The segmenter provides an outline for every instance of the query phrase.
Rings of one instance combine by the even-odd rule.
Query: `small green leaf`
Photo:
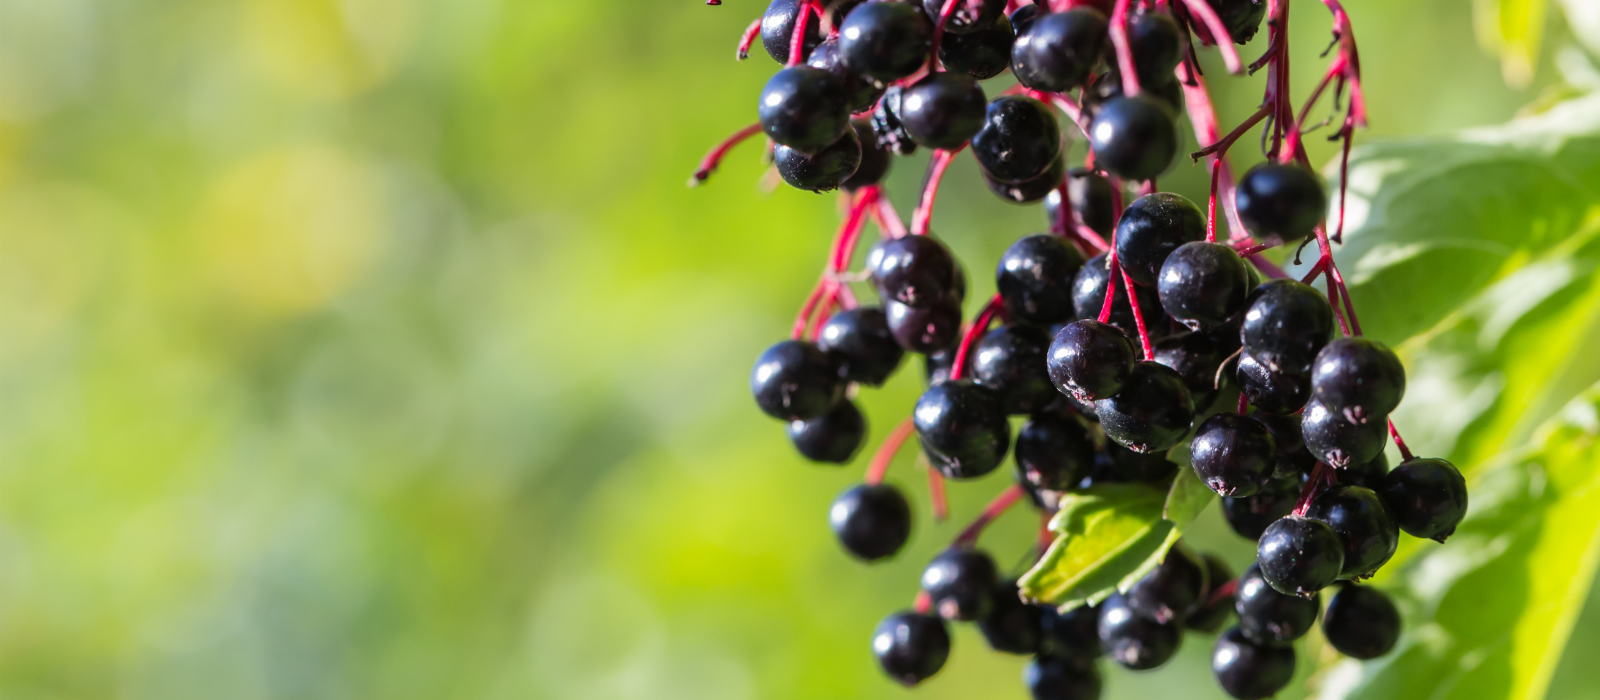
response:
[[[1173,523],[1176,529],[1185,529],[1216,499],[1216,493],[1202,483],[1192,468],[1183,465],[1174,481],[1166,498],[1162,516],[1166,520]]]
[[[1025,596],[1067,608],[1097,602],[1111,593],[1127,573],[1159,553],[1172,526],[1160,517],[1167,495],[1160,490],[1144,484],[1103,484],[1080,493],[1069,494],[1062,499],[1060,510],[1050,522],[1050,529],[1059,535],[1043,558],[1018,582]]]

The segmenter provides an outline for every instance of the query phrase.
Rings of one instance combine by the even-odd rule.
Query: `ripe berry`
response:
[[[889,151],[878,144],[869,122],[865,120],[852,120],[851,125],[861,149],[860,163],[853,174],[840,185],[847,191],[854,191],[863,187],[881,182],[891,167],[891,159]]]
[[[873,106],[884,93],[885,88],[880,86],[871,79],[852,72],[844,64],[839,50],[837,37],[830,37],[819,44],[810,53],[806,61],[807,66],[823,70],[835,75],[845,88],[848,110],[852,113],[858,113]]]
[[[1318,354],[1313,364],[1311,379],[1314,394],[1319,401],[1343,414],[1353,422],[1387,416],[1400,402],[1405,390],[1405,373],[1399,358],[1385,345],[1363,337],[1349,337],[1332,340]]]
[[[827,71],[803,66],[781,69],[766,84],[759,99],[758,116],[764,132],[777,143],[808,153],[814,153],[836,142],[848,129],[849,110],[844,85],[837,77]]]
[[[1194,417],[1192,398],[1181,377],[1171,368],[1149,361],[1136,364],[1119,391],[1115,395],[1096,401],[1096,413],[1108,438],[1136,452],[1147,453],[1167,450],[1180,442],[1188,431]]]
[[[1266,0],[1205,0],[1218,15],[1226,29],[1235,42],[1242,45],[1251,40],[1258,30],[1267,8]],[[1194,22],[1194,29],[1212,44],[1217,43],[1205,29],[1204,23]]]
[[[1095,606],[1083,605],[1064,613],[1053,606],[1046,605],[1041,608],[1041,628],[1043,633],[1039,651],[1041,655],[1062,658],[1092,660],[1101,655],[1102,649],[1098,632],[1100,610]]]
[[[985,551],[969,548],[952,548],[938,555],[925,569],[921,578],[922,589],[929,594],[933,608],[938,614],[948,620],[967,621],[978,620],[990,611],[996,591],[998,568],[992,558]]]
[[[773,0],[763,15],[761,22],[761,39],[764,47],[770,56],[781,64],[786,64],[790,56],[794,25],[800,6],[799,0]],[[813,16],[807,23],[802,56],[808,54],[821,43],[820,24]]]
[[[988,331],[974,347],[971,359],[971,372],[976,383],[996,391],[1001,397],[1005,411],[1009,414],[1026,414],[1043,409],[1060,396],[1052,384],[1046,369],[1046,358],[1051,339],[1045,331],[1035,326],[1019,325],[1007,325]]]
[[[896,341],[905,349],[920,353],[928,353],[949,347],[958,340],[961,331],[962,313],[959,301],[951,297],[945,297],[928,306],[917,309],[891,300],[885,304],[887,320],[890,330]]]
[[[996,273],[996,286],[1011,317],[1025,322],[1046,325],[1068,320],[1074,317],[1072,281],[1084,263],[1081,254],[1062,237],[1040,234],[1017,239],[1001,256]]]
[[[1142,85],[1154,85],[1174,81],[1174,71],[1182,57],[1182,31],[1171,15],[1164,12],[1148,11],[1135,16],[1129,24],[1127,37],[1136,73]],[[1113,54],[1107,58],[1108,65],[1116,60]]]
[[[1100,57],[1106,38],[1108,25],[1105,15],[1091,8],[1080,7],[1058,13],[1043,13],[1034,18],[1024,31],[1020,29],[1011,53],[1011,68],[1019,82],[1032,89],[1050,92],[1059,92],[1083,85]]]
[[[1308,598],[1280,593],[1269,585],[1261,574],[1259,566],[1252,564],[1239,579],[1234,607],[1239,617],[1238,628],[1247,638],[1256,643],[1273,645],[1290,643],[1305,635],[1315,623],[1320,604],[1317,595]]]
[[[1126,208],[1116,227],[1115,246],[1119,263],[1134,282],[1149,287],[1156,287],[1164,263],[1175,250],[1186,243],[1204,240],[1206,233],[1206,217],[1193,202],[1178,194],[1159,192],[1140,197]]]
[[[1434,458],[1410,459],[1390,471],[1384,479],[1381,490],[1382,498],[1400,528],[1414,537],[1433,539],[1442,542],[1452,534],[1467,512],[1468,494],[1464,479],[1458,470],[1449,461]]]
[[[1029,28],[1037,17],[1048,11],[1035,4],[1027,4],[1019,7],[1011,13],[1009,19],[1017,36],[1019,36]]]
[[[1312,234],[1316,226],[1322,223],[1326,213],[1327,203],[1320,180],[1310,170],[1296,165],[1267,162],[1251,168],[1239,182],[1235,197],[1239,216],[1248,231],[1260,240],[1276,243],[1294,243]]]
[[[923,355],[923,369],[926,385],[931,386],[947,381],[953,365],[956,348],[952,346],[930,352]]]
[[[931,48],[933,25],[919,7],[903,2],[868,2],[851,10],[839,27],[840,50],[846,66],[855,72],[881,82],[888,82],[909,76],[922,67]]]
[[[865,561],[873,561],[895,554],[909,538],[912,517],[909,504],[899,490],[887,484],[861,484],[844,491],[831,503],[829,519],[833,530],[840,542],[849,553]]]
[[[1201,604],[1183,620],[1183,626],[1188,629],[1206,633],[1214,633],[1222,627],[1235,607],[1235,596],[1215,596],[1218,590],[1233,578],[1231,570],[1226,563],[1217,555],[1207,553],[1203,558],[1206,569],[1208,586]]]
[[[1012,23],[1002,15],[985,28],[964,34],[947,34],[942,38],[939,51],[939,58],[946,70],[970,75],[979,81],[1002,74],[1009,66],[1011,49],[1015,38]]]
[[[1335,320],[1332,308],[1325,297],[1314,289],[1295,280],[1275,279],[1259,285],[1250,295],[1241,329],[1241,339],[1245,352],[1272,372],[1309,373],[1315,356],[1333,337]]]
[[[1378,493],[1382,497],[1381,491],[1387,474],[1389,470],[1388,460],[1385,454],[1381,453],[1376,457],[1366,462],[1354,464],[1337,471],[1337,479],[1338,483],[1365,487]],[[1391,517],[1395,515],[1391,510]]]
[[[949,296],[957,286],[958,270],[954,257],[943,244],[931,236],[909,235],[898,238],[888,238],[875,245],[866,258],[866,266],[881,298],[913,307],[927,307]]]
[[[1308,597],[1333,582],[1339,575],[1343,565],[1344,547],[1339,535],[1323,521],[1291,515],[1274,522],[1259,538],[1257,560],[1263,576],[1272,587],[1281,593]]]
[[[1134,371],[1134,349],[1132,343],[1122,331],[1106,324],[1091,320],[1079,320],[1067,324],[1057,333],[1048,351],[1047,368],[1050,376],[1057,389],[1081,401],[1095,401],[1112,396],[1121,390]]]
[[[1291,513],[1296,503],[1299,489],[1294,483],[1274,480],[1254,496],[1239,498],[1222,498],[1223,515],[1237,534],[1251,540],[1258,540],[1269,526]]]
[[[908,155],[916,151],[917,145],[905,129],[899,115],[900,109],[900,101],[903,91],[902,87],[896,85],[889,87],[874,109],[871,118],[871,123],[878,145],[900,155]]]
[[[1092,121],[1102,106],[1109,101],[1123,96],[1123,86],[1118,65],[1113,54],[1108,58],[1107,70],[1094,78],[1086,88],[1084,93],[1083,108]],[[1180,115],[1186,107],[1181,85],[1174,75],[1169,75],[1156,81],[1145,81],[1141,79],[1141,95],[1153,98],[1166,107],[1174,115]]]
[[[1232,413],[1219,413],[1210,417],[1200,425],[1191,444],[1192,467],[1201,481],[1218,494],[1227,497],[1241,497],[1253,495],[1265,487],[1271,478],[1277,455],[1275,442],[1268,427],[1253,418]]]
[[[785,182],[798,189],[816,192],[832,191],[843,185],[855,172],[862,161],[862,147],[853,128],[847,128],[835,142],[814,154],[810,154],[781,144],[775,148],[773,156],[774,165]]]
[[[1038,652],[1043,632],[1041,622],[1041,608],[1025,603],[1021,600],[1015,581],[1003,581],[995,586],[993,602],[988,613],[978,621],[978,627],[992,648],[998,651],[1016,654],[1033,654]]]
[[[1300,410],[1307,402],[1311,393],[1309,374],[1284,370],[1272,371],[1246,350],[1239,358],[1235,375],[1242,391],[1251,405],[1265,413],[1287,416]],[[1296,431],[1298,435],[1298,417],[1296,417],[1297,426]]]
[[[891,615],[880,622],[874,633],[872,641],[873,652],[880,665],[890,677],[908,687],[913,686],[937,673],[947,660],[950,647],[950,637],[944,621],[934,616],[902,611]]]
[[[1380,657],[1391,651],[1399,638],[1402,622],[1399,612],[1389,596],[1374,588],[1346,583],[1333,597],[1324,615],[1322,627],[1325,638],[1339,653],[1358,659],[1366,660]]]
[[[1204,601],[1202,597],[1208,586],[1204,564],[1182,547],[1173,547],[1155,568],[1135,582],[1124,592],[1128,606],[1138,614],[1163,624],[1182,621]]]
[[[1054,163],[1061,150],[1061,136],[1058,123],[1048,107],[1034,98],[1019,96],[1003,96],[989,102],[981,127],[972,138],[971,146],[974,156],[987,174],[995,180],[1013,182],[1031,179],[1041,174]]]
[[[1038,656],[1024,668],[1023,679],[1033,700],[1096,700],[1101,696],[1102,684],[1099,673],[1093,664],[1085,664],[1081,660],[1048,656]]]
[[[1071,206],[1069,224],[1081,223],[1105,237],[1111,236],[1116,213],[1113,207],[1112,187],[1108,178],[1080,167],[1073,167],[1068,172],[1068,196]],[[1053,226],[1057,221],[1061,199],[1059,191],[1054,191],[1045,199],[1046,217],[1047,223]]]
[[[1156,284],[1162,305],[1168,315],[1194,331],[1219,326],[1243,309],[1250,291],[1247,263],[1228,245],[1201,241],[1183,243],[1169,254],[1160,269]]]
[[[949,34],[958,35],[967,34],[988,26],[998,18],[1003,18],[1007,0],[960,0],[946,22],[943,30]],[[937,21],[946,0],[922,0],[923,11],[930,19]]]
[[[1251,641],[1236,627],[1225,632],[1219,637],[1213,652],[1212,669],[1219,684],[1230,696],[1244,700],[1259,700],[1272,697],[1285,688],[1293,677],[1295,665],[1295,652],[1292,646],[1263,645]]]
[[[994,179],[980,169],[980,175],[990,190],[998,197],[1009,202],[1019,204],[1028,204],[1045,199],[1051,192],[1055,191],[1061,182],[1066,169],[1064,158],[1058,157],[1043,174],[1031,179],[1015,182],[1005,182]]]
[[[796,340],[786,340],[771,346],[759,356],[752,371],[750,385],[758,406],[770,416],[788,421],[814,419],[827,413],[842,396],[844,387],[830,358],[814,344]]]
[[[954,479],[974,478],[991,472],[1001,463],[1009,446],[1009,424],[997,394],[966,379],[949,381],[930,387],[919,397],[913,413],[914,427],[931,462],[947,476]]]
[[[929,148],[948,149],[957,148],[974,136],[984,124],[987,101],[982,89],[972,76],[940,71],[923,78],[905,89],[901,94],[899,116],[906,130],[918,144]]]
[[[1133,97],[1120,96],[1106,101],[1095,113],[1089,129],[1089,144],[1098,165],[1105,170],[1129,180],[1147,180],[1158,175],[1168,167],[1177,151],[1178,139],[1173,115],[1168,106],[1158,99],[1141,94]]]
[[[1230,353],[1213,337],[1199,333],[1181,333],[1162,340],[1154,346],[1154,361],[1171,368],[1180,375],[1190,390],[1197,412],[1212,404],[1218,392],[1219,368]],[[1222,383],[1227,384],[1227,376],[1225,372],[1221,374]]]
[[[1380,418],[1363,423],[1353,423],[1318,400],[1312,400],[1306,406],[1302,414],[1302,432],[1308,451],[1314,456],[1339,469],[1369,461],[1381,454],[1387,439],[1386,423]]]
[[[1126,294],[1126,286],[1121,278],[1112,281],[1108,263],[1108,254],[1102,253],[1091,259],[1081,268],[1073,282],[1074,307],[1079,318],[1096,319],[1101,311],[1107,291],[1107,284],[1117,284],[1116,297],[1107,323],[1125,332],[1128,336],[1133,337],[1137,334],[1136,320]],[[1147,329],[1152,335],[1152,340],[1159,340],[1163,329],[1169,325],[1164,311],[1161,307],[1156,290],[1152,287],[1135,286],[1135,295]]]
[[[1095,458],[1094,446],[1085,428],[1077,421],[1060,413],[1047,411],[1035,414],[1021,427],[1016,438],[1015,453],[1016,468],[1020,479],[1037,489],[1064,491],[1070,489],[1091,472]]]
[[[818,332],[817,346],[835,359],[841,377],[845,380],[875,386],[881,385],[901,362],[904,351],[895,341],[889,329],[885,312],[879,307],[863,306],[838,312],[829,317]]]
[[[1114,442],[1108,442],[1103,450],[1110,464],[1110,472],[1099,475],[1107,481],[1140,482],[1159,484],[1168,483],[1177,472],[1178,465],[1166,457],[1164,452],[1141,453],[1130,450]]]
[[[866,435],[866,421],[857,407],[849,399],[841,399],[831,410],[822,416],[808,420],[792,420],[787,428],[788,436],[801,454],[811,461],[844,464],[849,462],[865,441]]]
[[[1099,627],[1098,632],[1104,652],[1115,662],[1127,668],[1138,670],[1152,669],[1164,664],[1174,656],[1181,642],[1181,628],[1175,624],[1163,624],[1137,614],[1128,604],[1125,596],[1119,593],[1109,597],[1100,606]]]
[[[1280,456],[1289,455],[1298,452],[1304,452],[1304,442],[1300,430],[1300,421],[1298,416],[1286,415],[1280,415],[1263,411],[1252,411],[1251,416],[1266,425],[1272,433],[1277,451]]]

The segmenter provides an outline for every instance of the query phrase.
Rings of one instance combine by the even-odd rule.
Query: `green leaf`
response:
[[[1186,529],[1216,498],[1216,493],[1202,483],[1193,469],[1186,466],[1180,469],[1168,493],[1163,509],[1162,518],[1173,523],[1177,530]]]
[[[1482,47],[1497,54],[1501,59],[1504,79],[1509,85],[1519,88],[1526,87],[1531,81],[1538,58],[1548,0],[1474,0],[1474,23],[1479,42]]]
[[[1024,596],[1070,609],[1086,603],[1093,604],[1109,595],[1126,575],[1154,556],[1159,556],[1172,525],[1160,518],[1167,496],[1160,490],[1144,484],[1101,484],[1083,492],[1065,495],[1049,526],[1058,536],[1042,559],[1018,581]]]

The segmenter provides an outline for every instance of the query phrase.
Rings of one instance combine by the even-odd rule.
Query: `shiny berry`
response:
[[[1399,405],[1405,391],[1405,372],[1399,358],[1384,344],[1362,337],[1347,337],[1331,341],[1319,352],[1313,364],[1311,377],[1314,397],[1353,420],[1386,416]]]
[[[1014,581],[1003,581],[995,586],[993,602],[987,614],[978,620],[978,627],[992,648],[998,651],[1015,654],[1033,654],[1038,652],[1043,632],[1041,622],[1042,608],[1021,601],[1018,587]]]
[[[802,66],[781,69],[766,84],[760,97],[758,116],[764,132],[776,143],[808,153],[815,153],[835,143],[849,128],[849,112],[844,84],[828,71]]]
[[[1191,393],[1197,412],[1212,404],[1219,390],[1219,382],[1224,385],[1228,383],[1227,372],[1218,372],[1221,366],[1231,352],[1214,338],[1203,333],[1180,333],[1159,341],[1154,347],[1154,361],[1171,368],[1181,376]]]
[[[1170,255],[1177,249],[1187,243],[1204,240],[1206,233],[1206,221],[1204,213],[1191,201],[1179,194],[1160,192],[1140,197],[1125,209],[1116,227],[1115,244],[1119,264],[1134,282],[1149,287],[1157,286],[1163,266]]]
[[[1202,599],[1202,603],[1183,620],[1183,626],[1188,629],[1206,633],[1214,633],[1220,629],[1234,610],[1235,595],[1217,595],[1234,577],[1229,566],[1217,555],[1207,553],[1203,558],[1207,574],[1207,590]]]
[[[1243,700],[1260,700],[1274,696],[1286,687],[1293,677],[1295,665],[1294,647],[1259,644],[1250,640],[1236,627],[1224,632],[1218,639],[1213,651],[1212,668],[1219,685],[1231,696]]]
[[[1009,425],[998,394],[967,379],[947,381],[929,388],[919,397],[913,412],[913,423],[922,445],[931,460],[946,476],[957,479],[975,478],[991,472],[1001,463],[1008,449],[1010,437]]]
[[[784,420],[806,420],[824,415],[841,399],[845,383],[839,377],[831,359],[814,344],[795,340],[786,340],[769,347],[758,358],[751,375],[750,386],[759,407],[770,416]]]
[[[866,421],[857,407],[849,399],[841,399],[831,410],[822,416],[808,420],[792,420],[787,429],[788,435],[799,452],[810,461],[843,464],[848,463],[864,443],[866,436]]]
[[[1241,328],[1241,341],[1247,353],[1272,372],[1309,373],[1316,355],[1333,337],[1335,329],[1334,313],[1325,296],[1309,286],[1290,279],[1275,279],[1262,284],[1251,293]]]
[[[1083,85],[1100,58],[1102,48],[1106,43],[1108,23],[1104,14],[1091,8],[1081,7],[1058,13],[1043,13],[1034,18],[1024,31],[1020,30],[1011,53],[1011,68],[1019,82],[1029,88],[1049,92],[1059,92]]]
[[[981,127],[972,138],[971,146],[974,156],[987,174],[995,180],[1013,182],[1031,179],[1041,174],[1053,164],[1061,150],[1061,137],[1059,125],[1048,107],[1038,100],[1022,96],[1003,96],[989,102]]]
[[[839,188],[855,173],[862,159],[862,148],[854,129],[849,128],[832,144],[812,154],[782,145],[776,147],[773,154],[773,164],[785,182],[798,189],[816,192],[830,191]]]
[[[1253,495],[1265,487],[1271,478],[1277,456],[1275,442],[1267,426],[1251,417],[1228,413],[1219,413],[1205,420],[1197,430],[1190,446],[1192,465],[1201,482],[1220,495],[1227,497],[1241,497]]]
[[[1178,137],[1173,115],[1169,107],[1160,100],[1144,94],[1131,97],[1121,96],[1105,101],[1095,113],[1089,128],[1089,144],[1098,166],[1128,180],[1148,180],[1160,174],[1171,164],[1178,148]]]
[[[903,348],[917,353],[928,353],[949,347],[957,341],[961,332],[962,314],[960,303],[951,297],[945,297],[926,307],[916,308],[892,301],[885,303],[887,321],[892,335]]]
[[[1325,613],[1322,625],[1324,636],[1333,648],[1348,657],[1365,660],[1381,657],[1394,648],[1401,632],[1402,620],[1398,610],[1389,596],[1375,588],[1346,583],[1332,598]]]
[[[1380,497],[1385,478],[1389,470],[1388,460],[1385,454],[1381,453],[1367,462],[1354,464],[1337,471],[1337,479],[1338,483],[1365,487],[1379,493]]]
[[[1018,239],[1002,253],[996,272],[996,287],[1012,318],[1030,323],[1045,325],[1066,321],[1074,317],[1072,282],[1083,264],[1082,255],[1062,237],[1040,234]]]
[[[851,10],[839,27],[840,51],[846,67],[859,74],[884,83],[909,76],[922,67],[931,48],[933,25],[919,7],[903,2],[868,2]]]
[[[1250,41],[1257,32],[1268,8],[1266,0],[1205,0],[1218,15],[1227,31],[1235,42],[1242,45]],[[1217,43],[1205,29],[1204,23],[1194,22],[1195,32],[1204,37],[1212,44]]]
[[[987,79],[1001,74],[1009,67],[1011,50],[1015,37],[1011,21],[1001,16],[985,27],[965,34],[946,34],[941,40],[939,52],[940,61],[947,71],[966,73],[979,80]]]
[[[1306,406],[1302,414],[1302,433],[1308,451],[1315,457],[1337,468],[1342,469],[1371,460],[1381,454],[1387,439],[1386,424],[1381,417],[1371,419],[1364,423],[1353,423],[1344,416],[1316,400],[1312,400]]]
[[[1167,458],[1165,452],[1140,453],[1128,449],[1114,442],[1108,442],[1104,448],[1104,453],[1109,459],[1111,470],[1110,474],[1111,480],[1153,483],[1157,484],[1168,483],[1177,472],[1179,465]]]
[[[900,109],[900,100],[904,90],[901,86],[895,85],[889,87],[874,109],[871,118],[871,124],[878,146],[900,155],[908,155],[916,151],[917,145],[905,129],[899,115]]]
[[[869,123],[864,120],[852,120],[852,128],[860,145],[861,153],[860,162],[854,173],[841,184],[846,191],[853,191],[863,187],[881,182],[887,174],[891,165],[891,156],[888,150],[878,144],[874,133]]]
[[[1174,71],[1182,56],[1182,30],[1170,14],[1163,12],[1148,11],[1135,16],[1129,23],[1127,37],[1137,76],[1142,85],[1153,85],[1166,83],[1174,80]],[[1114,54],[1108,57],[1107,62],[1111,63],[1116,60]]]
[[[1146,453],[1164,451],[1179,443],[1189,430],[1194,414],[1192,398],[1181,377],[1172,369],[1154,362],[1141,362],[1136,364],[1115,395],[1096,401],[1096,413],[1108,438],[1135,452]]]
[[[941,72],[925,77],[905,89],[901,94],[899,115],[905,129],[920,146],[941,149],[953,149],[959,147],[975,135],[984,124],[987,100],[978,82],[969,75]]]
[[[1267,528],[1258,540],[1257,561],[1263,576],[1272,587],[1281,593],[1307,597],[1322,589],[1337,579],[1343,566],[1344,546],[1338,534],[1327,524],[1319,520],[1290,515],[1275,522]]]
[[[1311,391],[1309,374],[1285,370],[1273,371],[1246,350],[1238,360],[1235,375],[1241,390],[1251,405],[1266,413],[1287,416],[1300,410],[1309,400]]]
[[[958,274],[955,259],[946,246],[931,236],[910,235],[897,238],[888,238],[875,245],[866,258],[866,266],[881,298],[913,307],[926,307],[948,297],[956,287]]]
[[[1027,4],[1019,7],[1011,13],[1009,19],[1015,32],[1019,36],[1030,27],[1035,19],[1049,10],[1047,9],[1035,4]]]
[[[833,530],[840,542],[849,553],[865,561],[873,561],[893,555],[903,546],[909,537],[912,517],[909,503],[897,488],[886,484],[861,484],[844,491],[831,503],[829,519]]]
[[[1118,65],[1113,54],[1108,57],[1107,70],[1095,77],[1085,89],[1083,108],[1091,121],[1105,103],[1123,96],[1123,86]],[[1153,98],[1166,107],[1174,115],[1180,115],[1186,106],[1181,85],[1174,75],[1168,74],[1166,78],[1156,81],[1141,81],[1141,95]]]
[[[1299,489],[1294,483],[1281,480],[1273,480],[1262,490],[1253,496],[1238,498],[1229,497],[1221,499],[1224,517],[1237,534],[1247,539],[1258,540],[1269,526],[1291,513],[1296,503]]]
[[[1111,236],[1116,213],[1113,204],[1112,188],[1109,179],[1081,167],[1073,167],[1068,172],[1068,198],[1070,202],[1070,217],[1067,224],[1083,224],[1107,239]],[[1056,191],[1045,199],[1047,223],[1053,226],[1057,223],[1061,201],[1060,192]]]
[[[923,372],[926,384],[930,386],[941,383],[948,380],[950,372],[953,367],[954,357],[957,349],[952,345],[923,355]]]
[[[1006,0],[958,0],[944,27],[944,31],[953,35],[959,35],[975,32],[989,25],[997,19],[1005,16]],[[931,19],[937,22],[946,0],[921,0],[924,13]]]
[[[1239,617],[1238,629],[1251,641],[1261,644],[1288,644],[1303,636],[1314,626],[1320,606],[1317,596],[1305,597],[1283,594],[1272,588],[1266,581],[1257,565],[1252,564],[1239,579],[1235,600],[1235,609]]]
[[[1121,390],[1133,372],[1135,355],[1133,346],[1127,335],[1117,328],[1091,320],[1079,320],[1067,324],[1057,333],[1048,351],[1047,368],[1050,376],[1057,389],[1082,401],[1095,401],[1112,396]]]
[[[1108,324],[1124,331],[1130,338],[1135,337],[1138,331],[1135,317],[1127,296],[1125,282],[1121,279],[1112,280],[1108,264],[1108,254],[1102,253],[1086,262],[1075,278],[1073,284],[1074,307],[1079,318],[1088,319],[1097,319],[1103,306],[1109,284],[1115,283],[1117,287],[1111,313],[1107,320]],[[1165,328],[1169,325],[1155,288],[1135,285],[1135,296],[1147,330],[1151,333],[1153,341],[1159,341]]]
[[[937,673],[948,658],[951,640],[945,622],[937,617],[903,610],[891,615],[880,622],[875,630],[872,641],[873,652],[883,670],[893,679],[908,687],[913,686]]]
[[[1162,265],[1156,283],[1162,305],[1169,316],[1193,330],[1199,330],[1220,326],[1243,309],[1250,292],[1247,264],[1230,246],[1194,240],[1173,250]]]
[[[1138,614],[1128,604],[1123,594],[1114,594],[1101,603],[1098,632],[1104,653],[1118,664],[1134,670],[1146,670],[1161,666],[1174,656],[1181,642],[1181,628],[1176,624],[1163,624]]]
[[[810,53],[806,61],[807,66],[829,72],[837,77],[845,89],[848,112],[858,113],[873,106],[884,93],[885,88],[880,86],[871,79],[852,72],[844,65],[839,51],[837,38],[830,38],[818,44]]]
[[[817,345],[835,360],[841,377],[848,381],[874,386],[881,385],[900,364],[905,352],[895,341],[889,328],[885,312],[879,307],[862,306],[838,312],[829,317],[818,332]]]
[[[1028,204],[1043,200],[1059,187],[1066,169],[1064,157],[1058,157],[1043,174],[1031,179],[1015,182],[1007,182],[996,180],[980,169],[980,174],[991,192],[1001,199],[1016,204]]]
[[[1102,682],[1098,671],[1093,664],[1087,664],[1079,659],[1044,656],[1038,656],[1024,668],[1023,679],[1033,700],[1098,700],[1102,691]]]
[[[1046,357],[1051,338],[1045,331],[1035,326],[1007,325],[989,331],[972,348],[970,371],[976,383],[994,390],[1001,396],[1007,414],[1026,414],[1043,409],[1061,396],[1053,385],[1046,369]]]
[[[773,0],[763,15],[761,22],[761,38],[763,46],[771,57],[780,63],[786,64],[790,57],[795,22],[801,6],[800,0]],[[805,35],[803,55],[808,54],[822,41],[819,23],[814,15],[808,19]]]
[[[1308,169],[1296,165],[1267,162],[1253,167],[1239,181],[1235,196],[1237,211],[1247,230],[1259,240],[1277,243],[1294,243],[1312,234],[1316,226],[1322,223],[1326,213],[1327,201],[1320,180]]]
[[[1063,613],[1053,606],[1041,607],[1041,623],[1042,635],[1039,654],[1064,658],[1091,660],[1101,655],[1102,650],[1098,634],[1100,608],[1084,605]]]
[[[992,558],[985,551],[969,548],[952,548],[942,553],[929,563],[921,577],[921,587],[929,596],[934,610],[947,620],[970,621],[979,619],[989,612],[996,592],[998,568]]]
[[[1155,568],[1136,581],[1124,592],[1128,606],[1140,615],[1163,624],[1183,620],[1203,602],[1203,595],[1208,587],[1206,570],[1203,563],[1181,547],[1173,547]]]
[[[1422,458],[1405,461],[1384,477],[1381,491],[1382,497],[1400,528],[1414,537],[1433,539],[1442,542],[1452,534],[1467,512],[1468,494],[1462,474],[1449,461],[1433,458]]]
[[[1056,412],[1046,411],[1034,415],[1019,429],[1015,446],[1015,461],[1019,477],[1034,488],[1055,491],[1064,491],[1073,487],[1091,472],[1095,458],[1094,445],[1086,429],[1076,420]]]

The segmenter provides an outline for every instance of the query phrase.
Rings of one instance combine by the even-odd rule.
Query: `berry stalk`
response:
[[[882,482],[890,465],[896,454],[906,441],[914,433],[914,424],[912,418],[908,416],[895,426],[881,444],[871,460],[864,478],[864,482],[869,485],[876,485]]]
[[[1004,513],[1024,495],[1024,490],[1019,484],[1013,484],[1005,489],[989,503],[976,519],[963,530],[952,542],[951,547],[956,548],[967,547],[974,545],[985,528],[992,522]]]
[[[942,179],[951,161],[965,146],[950,150],[935,150],[931,160],[926,182],[916,210],[913,213],[910,231],[911,235],[926,235],[929,229],[932,211]]]
[[[762,22],[761,18],[754,19],[741,36],[736,52],[736,60],[741,61],[748,59],[750,49],[759,36]]]
[[[971,326],[966,331],[958,347],[949,376],[950,380],[956,380],[961,379],[965,372],[966,364],[971,348],[976,342],[987,330],[991,322],[999,315],[1004,313],[1004,303],[1001,295],[997,293],[985,305]]]
[[[929,491],[932,512],[936,522],[942,522],[948,518],[948,500],[946,494],[945,481],[939,470],[929,465],[926,470],[928,475]]]
[[[712,148],[702,160],[688,182],[689,187],[697,186],[709,178],[729,152],[740,143],[762,131],[762,127],[759,122],[741,129]]]

